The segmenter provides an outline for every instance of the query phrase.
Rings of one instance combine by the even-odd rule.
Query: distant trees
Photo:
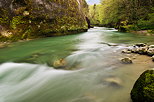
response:
[[[94,4],[94,5],[89,6],[89,13],[90,19],[92,24],[101,24],[102,22],[102,14],[101,9],[102,11],[102,5],[98,5]]]
[[[97,5],[90,6],[90,18],[93,24],[101,25],[109,27],[113,27],[118,28],[124,27],[127,30],[131,30],[150,29],[154,29],[154,0],[102,0],[101,4]]]

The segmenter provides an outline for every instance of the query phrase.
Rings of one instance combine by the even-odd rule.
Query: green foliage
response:
[[[90,5],[89,8],[89,13],[90,19],[92,24],[101,24],[102,22],[102,15],[101,11],[102,9],[102,5]]]
[[[11,28],[16,29],[17,25],[27,23],[23,20],[23,16],[14,16],[11,22],[11,26],[10,24]]]
[[[7,10],[0,8],[0,26],[1,24],[4,25],[9,23],[9,19]]]
[[[152,0],[116,0],[102,0],[102,3],[98,5],[94,5],[89,7],[90,9],[89,13],[91,20],[93,24],[98,24],[109,27],[114,27],[119,29],[120,28],[126,28],[126,30],[139,30],[154,29],[154,1]]]
[[[8,19],[9,21],[8,17],[3,17],[5,18],[0,18],[0,24],[5,24],[9,23]]]

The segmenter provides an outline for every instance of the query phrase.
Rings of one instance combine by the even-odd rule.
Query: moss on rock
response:
[[[6,0],[4,1],[0,1],[2,5],[0,9],[1,14],[5,15],[4,16],[0,15],[0,25],[4,27],[6,29],[4,30],[9,30],[13,35],[12,37],[5,39],[7,40],[11,40],[16,39],[14,40],[22,39],[51,36],[62,35],[70,34],[71,30],[73,32],[87,31],[88,27],[86,20],[86,13],[88,10],[88,6],[85,1],[86,0],[39,0],[41,1],[33,0]],[[0,39],[2,41],[4,37],[1,36]],[[5,26],[6,24],[7,22],[7,26]]]
[[[134,102],[154,102],[154,70],[148,70],[146,71],[142,74],[141,75],[136,82],[131,92],[131,97],[133,101]]]

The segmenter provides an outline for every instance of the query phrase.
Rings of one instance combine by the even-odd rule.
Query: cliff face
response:
[[[86,31],[88,27],[87,25],[86,18],[86,14],[88,6],[85,0],[1,0],[0,3],[0,40],[10,40],[8,39],[14,40],[32,38],[46,36],[62,35],[67,34],[74,31],[77,32]]]

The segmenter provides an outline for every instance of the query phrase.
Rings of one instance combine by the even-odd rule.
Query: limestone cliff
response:
[[[15,40],[31,38],[42,37],[48,36],[63,35],[68,34],[73,32],[77,32],[86,31],[88,27],[86,20],[86,14],[88,6],[85,0],[0,0],[0,40],[2,41],[9,40]]]

